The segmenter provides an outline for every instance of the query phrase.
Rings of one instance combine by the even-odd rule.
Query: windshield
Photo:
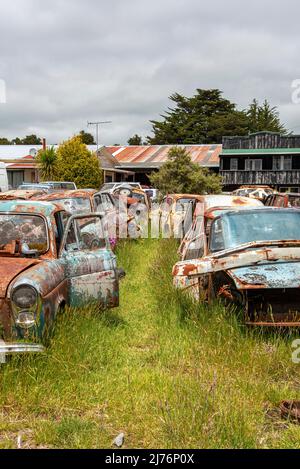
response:
[[[55,202],[60,203],[64,207],[66,211],[70,212],[71,214],[78,213],[90,213],[91,211],[91,207],[90,200],[87,198],[66,198],[62,199],[56,199],[52,201]]]
[[[18,190],[31,190],[42,189],[47,190],[51,188],[52,187],[48,185],[34,184],[32,185],[28,184],[24,184],[26,185],[20,185],[18,188]]]
[[[35,250],[40,254],[45,253],[48,249],[47,227],[43,218],[35,215],[17,214],[0,214],[0,255],[6,252],[13,254],[16,252],[16,244],[26,244],[29,250]]]
[[[216,220],[213,224],[211,238],[211,251],[213,252],[226,249],[234,248],[242,244],[251,242],[289,240],[300,240],[300,211],[276,210],[268,211],[247,211],[235,213],[231,212]]]
[[[47,184],[50,184],[53,188],[54,189],[71,190],[75,190],[76,188],[75,184],[71,182],[52,182]]]
[[[177,200],[176,205],[175,211],[178,212],[182,211],[182,209],[186,210],[186,208],[185,206],[193,202],[196,199],[192,199],[182,198]]]

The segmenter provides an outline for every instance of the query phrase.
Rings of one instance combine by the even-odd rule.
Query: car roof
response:
[[[240,215],[246,212],[257,213],[262,211],[266,212],[283,213],[291,212],[289,213],[300,213],[300,209],[294,208],[287,208],[267,206],[263,206],[261,207],[250,207],[246,209],[240,209],[231,210],[230,208],[225,212],[217,216],[216,218],[221,218],[229,216],[235,214]]]
[[[245,197],[234,196],[228,195],[219,194],[215,195],[210,195],[204,196],[204,201],[206,208],[218,207],[227,206],[262,206],[262,202],[258,201],[258,200]]]
[[[183,198],[190,199],[188,198],[193,199],[202,200],[205,196],[197,194],[168,194],[167,197],[171,197],[175,199],[176,200]]]
[[[61,210],[58,205],[53,203],[34,200],[12,200],[8,201],[0,201],[0,213],[7,212],[13,212],[33,214],[42,215],[48,217],[52,215],[55,211]]]
[[[20,189],[18,190],[13,190],[0,193],[0,200],[10,200],[21,199],[26,200],[39,196],[46,194],[46,192],[42,189]]]
[[[70,198],[83,198],[90,199],[93,194],[97,192],[95,189],[93,192],[90,189],[89,191],[85,190],[64,190],[60,191],[57,191],[45,194],[38,197],[38,200],[43,200],[48,201],[61,199]]]

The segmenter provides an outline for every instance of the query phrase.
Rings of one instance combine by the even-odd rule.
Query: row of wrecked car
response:
[[[295,208],[265,206],[258,200],[242,197],[222,195],[218,196],[205,196],[198,203],[194,213],[192,225],[182,240],[179,251],[181,259],[173,268],[174,286],[188,292],[198,300],[209,302],[220,298],[227,304],[233,304],[243,312],[245,324],[253,326],[272,326],[283,327],[300,326],[300,211]]]
[[[65,306],[78,307],[93,304],[99,308],[116,307],[119,303],[119,281],[125,274],[122,268],[118,268],[114,248],[120,238],[139,238],[139,221],[136,207],[149,213],[148,199],[140,188],[120,184],[115,191],[77,190],[46,190],[42,187],[27,188],[0,194],[0,354],[10,354],[28,352],[40,352],[44,350],[44,343],[50,333],[57,315]]]
[[[100,308],[119,306],[119,283],[125,272],[118,267],[114,249],[120,238],[138,238],[142,230],[141,226],[145,218],[158,226],[159,235],[180,238],[179,259],[173,270],[174,286],[191,294],[198,301],[209,302],[220,299],[241,309],[246,324],[260,326],[300,326],[300,212],[297,208],[265,206],[256,198],[222,195],[172,194],[166,196],[160,205],[151,204],[148,195],[139,187],[127,184],[119,184],[112,188],[104,188],[100,191],[92,190],[73,190],[47,191],[40,189],[13,191],[0,194],[0,340],[0,353],[43,352],[45,338],[49,335],[58,312],[66,306],[81,307],[91,303]]]

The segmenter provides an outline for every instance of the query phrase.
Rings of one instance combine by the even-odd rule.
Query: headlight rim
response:
[[[11,300],[15,308],[16,308],[20,311],[30,310],[30,311],[37,306],[38,300],[38,293],[37,289],[33,286],[29,284],[22,284],[14,288],[11,294]],[[25,288],[30,290],[34,292],[35,296],[35,301],[30,304],[22,305],[15,300],[15,297],[16,293],[22,289],[26,289]]]

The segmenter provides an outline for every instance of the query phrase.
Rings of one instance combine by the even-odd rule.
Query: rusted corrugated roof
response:
[[[118,161],[122,167],[135,168],[151,168],[160,167],[167,159],[169,150],[176,145],[150,145],[148,146],[134,146],[106,147]],[[202,166],[213,167],[219,167],[219,157],[222,151],[222,145],[218,144],[219,145],[178,145],[181,147],[185,148],[190,155],[193,162]]]

